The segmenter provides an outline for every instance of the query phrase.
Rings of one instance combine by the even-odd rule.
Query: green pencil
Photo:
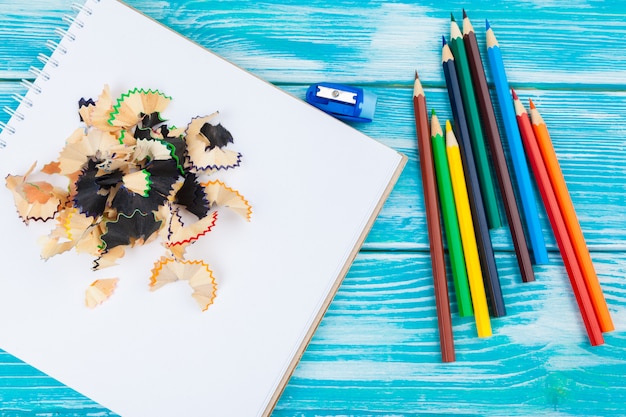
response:
[[[450,260],[456,297],[460,316],[464,317],[473,315],[473,310],[461,237],[448,164],[445,143],[442,128],[433,108],[431,118],[431,130],[432,148],[440,202],[440,209],[442,213]]]
[[[502,226],[499,214],[495,187],[489,163],[486,145],[481,125],[480,118],[470,72],[469,64],[461,31],[453,16],[451,17],[450,47],[452,51],[461,89],[462,100],[467,118],[468,127],[471,139],[472,148],[476,159],[476,167],[482,192],[486,215],[490,228],[498,228]]]

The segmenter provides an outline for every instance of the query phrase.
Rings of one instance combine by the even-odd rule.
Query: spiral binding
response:
[[[76,40],[76,34],[70,31],[70,26],[79,30],[83,28],[85,23],[77,18],[78,16],[63,15],[62,20],[69,25],[68,29],[55,29],[54,33],[61,38],[58,42],[50,40],[46,41],[45,46],[53,53],[56,51],[63,55],[67,54],[68,50],[64,43],[68,42],[72,42]],[[28,71],[35,76],[36,80],[32,82],[26,79],[21,80],[21,84],[34,94],[41,94],[45,86],[43,84],[51,78],[50,74],[42,69],[30,67]],[[7,106],[2,109],[12,117],[9,123],[0,122],[0,127],[2,131],[12,135],[17,131],[16,127],[10,124],[11,121],[16,121],[20,122],[25,120],[25,114]],[[36,57],[44,66],[48,65],[53,68],[58,68],[60,64],[58,60],[47,55],[41,53]],[[84,5],[73,3],[71,9],[78,14],[82,12],[84,15],[89,16],[93,13],[92,9]],[[27,108],[31,108],[33,104],[32,100],[28,99],[25,95],[13,94],[12,98]],[[0,139],[0,147],[6,147],[6,142]],[[98,4],[101,0],[89,0]],[[39,81],[43,85],[38,85]]]

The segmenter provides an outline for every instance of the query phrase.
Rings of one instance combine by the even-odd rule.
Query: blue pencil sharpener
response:
[[[361,88],[332,83],[316,83],[309,87],[306,94],[306,101],[312,105],[333,116],[344,121],[355,122],[371,122],[374,116],[377,99],[376,95]]]

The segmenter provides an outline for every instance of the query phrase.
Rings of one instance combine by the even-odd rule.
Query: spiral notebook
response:
[[[189,120],[219,112],[214,126],[223,125],[233,137],[223,141],[236,154],[223,155],[235,169],[218,169],[206,177],[219,179],[217,189],[252,207],[247,219],[220,208],[218,221],[209,233],[200,232],[184,256],[209,264],[218,292],[204,312],[192,296],[192,280],[170,283],[152,292],[150,286],[165,246],[157,240],[127,248],[114,266],[93,270],[94,257],[72,250],[42,260],[41,242],[51,239],[51,230],[76,231],[58,219],[23,222],[18,215],[12,191],[1,186],[0,220],[2,229],[0,262],[13,273],[0,275],[0,347],[122,416],[242,416],[269,415],[405,164],[406,157],[226,61],[117,0],[87,0],[1,133],[0,166],[3,178],[13,178],[28,199],[28,191],[44,192],[37,181],[54,174],[39,172],[52,161],[57,161],[73,133],[88,122],[78,116],[80,98],[83,109],[102,99],[106,84],[119,114],[132,93],[158,91],[157,97],[171,99],[163,113],[172,129],[188,126]],[[93,287],[93,283],[115,278],[117,286]],[[85,299],[95,300],[97,307],[87,308]],[[81,210],[96,200],[82,199]],[[83,164],[80,179],[90,169]],[[34,162],[34,172],[25,177]]]

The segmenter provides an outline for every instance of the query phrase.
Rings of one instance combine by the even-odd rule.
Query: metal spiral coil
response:
[[[28,107],[30,108],[33,106],[33,102],[29,99],[24,96],[17,94],[13,94],[12,97],[15,100],[19,102],[17,103],[22,103]]]
[[[21,121],[24,120],[24,115],[16,110],[11,108],[7,106],[4,106],[3,109],[6,113],[10,114],[11,116],[16,118]]]
[[[46,72],[41,69],[34,67],[31,66],[29,69],[29,73],[30,71],[36,78],[40,78],[46,81],[50,79],[50,75]]]
[[[68,51],[67,43],[72,42],[76,40],[76,34],[70,31],[70,27],[75,30],[79,30],[83,28],[85,24],[82,20],[77,19],[77,16],[63,15],[62,20],[70,25],[66,30],[56,28],[54,33],[60,37],[60,41],[47,40],[45,46],[51,51],[51,55],[47,55],[42,53],[38,54],[37,59],[46,67],[47,65],[51,69],[55,69],[59,67],[60,63],[58,59],[51,56],[55,51],[58,54],[65,55]],[[42,69],[30,67],[28,71],[35,76],[35,82],[24,79],[20,81],[22,85],[35,94],[41,94],[46,83],[51,77],[50,73]],[[11,121],[15,121],[20,122],[25,120],[26,115],[22,112],[4,105],[3,110],[11,116]],[[77,13],[82,13],[86,16],[92,16],[93,10],[85,5],[74,3],[70,8]],[[11,98],[30,109],[33,105],[33,101],[24,95],[13,94]],[[0,122],[0,127],[2,131],[12,135],[16,133],[17,129],[9,123]],[[6,147],[6,141],[0,140],[0,147]],[[90,0],[94,3],[99,3],[101,0]]]
[[[48,64],[56,68],[59,64],[57,60],[53,59],[49,56],[41,53],[37,56],[37,59],[45,65]]]

